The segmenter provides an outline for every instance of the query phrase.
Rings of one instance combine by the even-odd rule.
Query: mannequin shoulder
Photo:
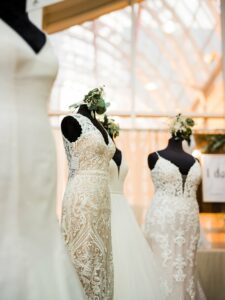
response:
[[[65,116],[67,117],[64,117],[61,123],[61,130],[63,135],[71,142],[72,142],[76,141],[81,134],[82,130],[81,126],[77,120],[74,117],[70,116]]]
[[[152,170],[154,167],[158,159],[158,156],[156,152],[152,152],[154,153],[150,153],[148,156],[148,160],[147,158],[149,168]]]
[[[70,126],[74,126],[79,125],[79,121],[78,123],[77,119],[72,116],[69,115],[63,118],[61,123],[61,127]]]
[[[191,163],[193,163],[197,160],[199,163],[199,160],[189,153],[185,152],[185,159]]]

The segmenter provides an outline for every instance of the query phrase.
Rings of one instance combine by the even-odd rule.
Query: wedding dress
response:
[[[109,300],[113,300],[113,268],[111,238],[111,219],[110,196],[108,185],[108,174],[109,162],[115,151],[115,146],[110,138],[107,146],[101,133],[92,123],[88,118],[80,114],[74,114],[73,116],[79,123],[82,129],[81,135],[76,141],[71,143],[63,136],[64,144],[69,166],[69,177],[63,201],[62,214],[62,232],[73,263],[77,271],[86,293],[88,299]]]
[[[153,255],[147,242],[143,234],[127,201],[123,195],[123,186],[125,178],[127,174],[127,165],[123,157],[119,170],[114,160],[111,160],[110,165],[110,187],[111,193],[112,225],[112,243],[114,267],[114,300],[163,300],[164,298],[160,289],[159,280],[159,275],[156,268]]]
[[[161,268],[161,281],[168,300],[183,300],[206,299],[197,280],[196,267],[196,252],[200,234],[199,217],[199,210],[196,198],[196,191],[201,179],[201,169],[197,159],[186,176],[182,175],[178,167],[174,164],[157,153],[158,159],[154,168],[151,172],[153,181],[155,188],[155,193],[150,207],[147,213],[145,225],[145,230],[146,236],[153,251],[156,261]]]
[[[28,44],[12,29],[0,19],[0,36],[1,40],[0,47],[0,118],[1,122],[0,129],[0,147],[1,151],[0,160],[0,189],[1,193],[0,208],[0,300],[61,300],[84,299],[83,289],[69,259],[60,231],[56,216],[56,210],[55,206],[56,200],[56,169],[55,148],[47,113],[47,102],[57,70],[57,61],[48,40],[39,54],[35,54]]]

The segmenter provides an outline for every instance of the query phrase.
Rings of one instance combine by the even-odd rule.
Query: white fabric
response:
[[[127,172],[127,166],[123,158],[119,173],[118,172],[118,168],[113,159],[110,163],[110,181],[112,218],[112,241],[114,270],[114,300],[163,300],[164,298],[160,290],[159,278],[152,253],[148,244],[136,220],[132,211],[123,195],[123,185]]]
[[[1,151],[0,160],[0,189],[1,193],[0,206],[0,300],[80,300],[84,299],[82,288],[70,262],[57,224],[55,208],[56,170],[55,149],[47,114],[47,101],[57,70],[57,62],[48,41],[40,53],[36,55],[27,43],[12,29],[0,19],[0,34],[1,38],[0,49],[0,109],[0,147]]]
[[[159,156],[155,166],[152,172],[152,178],[155,188],[155,192],[150,209],[147,213],[145,225],[146,236],[153,251],[157,263],[161,268],[161,282],[165,291],[168,300],[187,300],[204,299],[203,293],[198,293],[200,285],[197,284],[196,273],[196,254],[199,237],[199,213],[198,204],[196,198],[196,191],[201,179],[201,169],[197,160],[190,169],[187,176],[182,176],[178,167],[174,164],[160,156]]]

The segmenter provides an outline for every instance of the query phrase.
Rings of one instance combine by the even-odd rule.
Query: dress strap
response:
[[[160,156],[158,152],[157,151],[155,152],[157,155],[159,159],[160,157]]]
[[[89,118],[78,113],[74,113],[76,114],[71,114],[71,116],[77,120],[80,125],[82,130],[82,134],[86,133],[90,131],[92,131],[96,129],[95,127],[89,119]]]

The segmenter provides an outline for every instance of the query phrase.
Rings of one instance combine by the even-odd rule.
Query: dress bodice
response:
[[[0,78],[0,85],[1,95],[5,96],[0,98],[4,100],[4,105],[6,109],[10,109],[14,102],[20,107],[23,107],[24,114],[27,113],[36,115],[36,113],[46,111],[46,101],[48,100],[52,87],[52,85],[56,77],[58,66],[57,59],[52,50],[51,45],[48,39],[40,52],[36,54],[26,41],[15,31],[3,21],[0,19],[0,33],[1,37],[0,50],[1,55],[0,58],[0,63],[2,75]]]
[[[90,173],[91,172],[97,173],[102,172],[104,173],[108,171],[109,163],[115,152],[115,146],[113,142],[109,136],[108,139],[109,141],[107,146],[101,133],[92,123],[88,118],[82,115],[77,113],[72,115],[79,123],[81,127],[82,131],[80,136],[75,142],[71,142],[63,136],[64,145],[67,157],[70,174],[70,176],[76,175],[82,172]]]
[[[119,169],[118,167],[113,159],[110,162],[109,178],[110,188],[111,193],[118,193],[123,194],[123,191],[124,181],[128,172],[128,167],[126,161],[122,158],[122,159],[120,167]]]
[[[151,172],[152,176],[152,180],[154,184],[155,190],[155,195],[178,197],[182,196],[188,198],[193,197],[191,198],[196,198],[196,192],[199,184],[201,180],[201,169],[199,164],[197,160],[195,162],[189,170],[188,174],[186,176],[182,175],[179,169],[175,164],[164,158],[158,154],[158,159],[155,166]]]
[[[1,104],[0,117],[2,123],[0,130],[2,141],[0,147],[4,157],[4,161],[0,163],[2,170],[12,170],[10,176],[11,189],[17,196],[11,199],[16,202],[11,207],[17,207],[20,198],[20,202],[19,206],[24,215],[23,219],[26,228],[26,219],[29,225],[29,217],[34,215],[34,206],[36,211],[34,224],[39,224],[39,217],[38,208],[43,212],[43,206],[51,217],[55,218],[55,185],[56,164],[55,163],[55,147],[47,113],[47,104],[58,69],[58,62],[50,43],[47,38],[46,43],[40,52],[36,54],[26,41],[14,30],[2,20],[0,18],[0,34],[1,38],[0,47],[0,70],[1,74],[0,79],[0,106]],[[26,197],[23,192],[28,195],[32,195],[32,200],[27,206]],[[15,220],[19,214],[11,218]],[[34,191],[35,187],[43,187],[38,189]],[[41,229],[36,226],[37,232]],[[9,214],[5,212],[6,219]],[[52,204],[52,209],[48,206]],[[2,207],[0,211],[5,211]],[[9,197],[7,193],[5,198]],[[46,224],[42,221],[43,226]],[[39,201],[43,198],[43,202]]]

